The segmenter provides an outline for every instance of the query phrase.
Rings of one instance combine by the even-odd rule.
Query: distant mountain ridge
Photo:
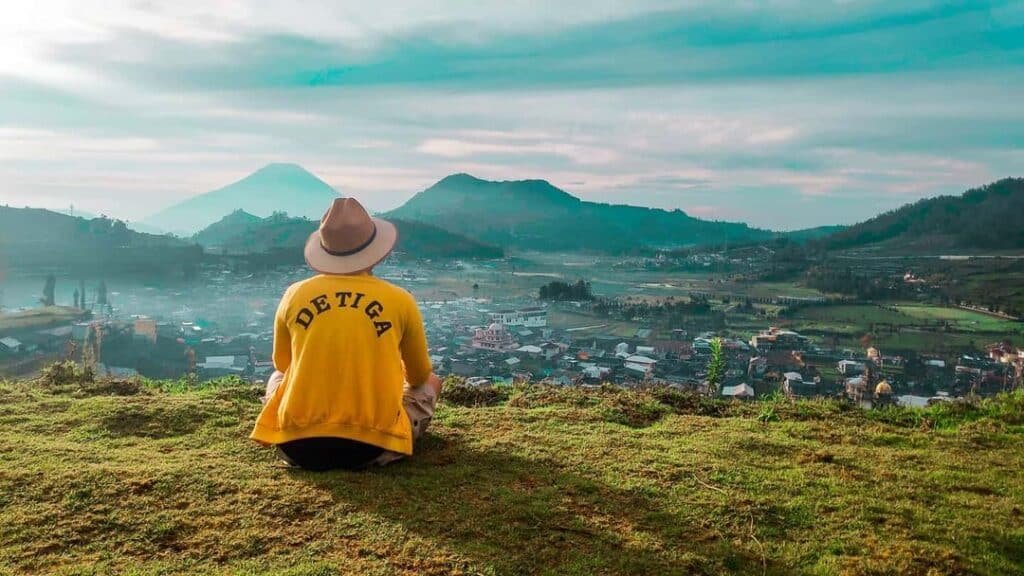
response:
[[[552,251],[630,252],[634,250],[774,238],[774,233],[749,227],[745,224],[707,221],[694,218],[679,210],[672,211],[635,206],[606,204],[584,201],[543,180],[487,181],[465,174],[455,174],[447,177],[416,195],[400,207],[385,215],[389,217],[423,222],[465,235],[483,242],[507,248]]]
[[[981,187],[969,190],[959,196],[943,196],[919,200],[850,227],[820,240],[822,247],[831,250],[849,249],[874,245],[888,246],[902,250],[997,250],[1024,249],[1024,223],[1020,220],[1024,212],[1024,178],[1006,178]]]
[[[198,246],[174,237],[140,233],[130,229],[121,221],[104,218],[87,219],[43,209],[27,208],[13,208],[0,206],[0,261],[10,268],[40,271],[100,273],[123,272],[163,274],[181,272],[186,268],[198,264],[202,257],[202,249]]]
[[[318,221],[275,213],[265,219],[237,210],[193,236],[193,240],[212,251],[236,254],[272,253],[286,250],[294,253],[295,260],[301,261],[303,247],[310,234],[318,228]],[[497,258],[503,255],[502,250],[428,224],[392,219],[398,230],[399,236],[396,250],[420,258]]]
[[[238,181],[223,187],[185,200],[167,208],[143,220],[143,224],[187,236],[205,228],[223,217],[237,210],[242,210],[259,217],[267,217],[278,211],[285,211],[295,216],[319,219],[333,199],[341,196],[334,188],[299,165],[279,163],[268,165]]]

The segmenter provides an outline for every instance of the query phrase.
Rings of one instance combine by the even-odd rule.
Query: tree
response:
[[[108,304],[107,295],[107,287],[104,281],[101,280],[97,290],[97,297],[96,304],[99,306],[105,306]]]
[[[55,284],[56,280],[54,274],[49,274],[47,277],[44,285],[43,294],[40,300],[43,306],[55,306]]]
[[[726,368],[726,364],[723,353],[723,346],[721,338],[714,338],[710,344],[710,350],[711,354],[707,366],[707,381],[709,393],[713,395],[717,395],[719,386],[724,379]]]
[[[581,279],[572,284],[558,281],[553,281],[540,287],[539,292],[539,297],[544,300],[567,301],[584,301],[594,299],[589,283]]]

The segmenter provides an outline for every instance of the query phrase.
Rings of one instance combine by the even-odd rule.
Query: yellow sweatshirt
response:
[[[404,454],[412,454],[411,427],[403,407],[403,387],[406,380],[414,387],[425,383],[432,371],[421,314],[412,295],[397,286],[367,274],[355,275],[319,275],[297,283],[287,289],[276,312],[273,359],[276,369],[285,374],[283,382],[269,399],[257,420],[251,439],[266,444],[277,444],[308,437],[339,437],[359,441]]]

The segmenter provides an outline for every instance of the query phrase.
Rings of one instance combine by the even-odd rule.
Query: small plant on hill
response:
[[[726,369],[726,365],[723,354],[722,342],[721,338],[714,338],[710,344],[710,350],[711,354],[707,366],[707,381],[709,394],[717,395],[721,383],[724,378]]]

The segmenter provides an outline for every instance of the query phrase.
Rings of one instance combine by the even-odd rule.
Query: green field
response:
[[[731,283],[726,284],[726,288],[734,294],[740,297],[747,295],[753,297],[763,298],[778,297],[811,298],[824,296],[823,293],[815,289],[801,286],[791,282],[756,282],[758,283],[742,284]]]
[[[555,309],[551,309],[548,314],[548,322],[551,327],[572,330],[576,338],[583,339],[589,333],[608,334],[624,338],[633,338],[640,327],[638,323],[614,320],[586,314]],[[593,326],[602,326],[591,330],[576,330]]]
[[[824,332],[859,337],[869,332],[871,325],[884,323],[899,326],[914,325],[914,320],[910,318],[875,305],[837,305],[835,306],[817,306],[800,309],[793,315],[787,318],[792,321],[794,329],[812,332]]]
[[[1021,333],[1024,329],[1024,323],[1005,319],[969,310],[948,307],[921,305],[896,305],[899,312],[911,318],[932,323],[948,323],[956,327],[958,331],[975,332],[990,332]]]
[[[793,328],[815,334],[836,335],[844,345],[858,344],[860,337],[870,333],[874,325],[873,341],[876,345],[899,349],[914,349],[920,351],[945,351],[964,348],[979,349],[988,343],[1006,338],[1017,341],[1024,335],[1024,323],[1002,319],[971,311],[948,307],[901,303],[880,305],[869,304],[810,307],[798,310],[785,320]]]
[[[724,403],[671,394],[532,388],[490,395],[479,389],[451,390],[426,438],[412,460],[364,473],[310,473],[289,469],[246,439],[259,408],[256,389],[224,381],[196,391],[172,382],[158,386],[59,379],[48,383],[0,383],[0,454],[0,574],[264,575],[323,576],[343,574],[578,574],[767,574],[771,575],[950,574],[1009,575],[1024,572],[1024,396],[1006,397],[977,406],[865,413],[830,402]],[[475,409],[466,402],[500,403]]]

